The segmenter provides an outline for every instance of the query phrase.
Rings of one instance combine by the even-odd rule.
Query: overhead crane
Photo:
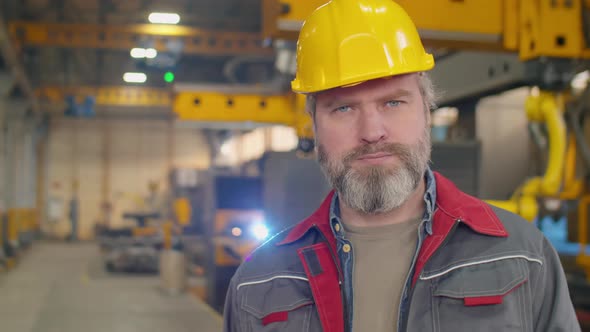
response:
[[[64,102],[67,96],[72,96],[79,100],[89,96],[94,97],[97,106],[124,107],[156,107],[169,108],[178,120],[183,121],[218,122],[249,122],[267,124],[275,124],[293,127],[300,139],[299,145],[300,149],[309,152],[313,144],[313,132],[311,119],[305,111],[305,97],[287,93],[266,92],[266,93],[255,92],[251,89],[209,85],[205,88],[185,91],[173,91],[169,89],[121,86],[101,87],[79,87],[45,86],[36,90],[36,96],[42,102],[59,104]]]
[[[58,104],[64,102],[67,96],[73,96],[77,99],[81,99],[88,96],[94,97],[97,105],[104,106],[157,107],[171,107],[172,103],[172,92],[168,89],[125,86],[102,86],[98,87],[82,86],[72,86],[68,87],[60,86],[44,86],[35,90],[36,97],[42,102]]]
[[[272,49],[264,47],[259,34],[239,31],[229,32],[208,30],[183,26],[151,24],[123,25],[79,24],[59,23],[41,23],[21,21],[16,21],[9,24],[9,33],[15,45],[21,48],[25,46],[77,48],[87,48],[129,51],[135,47],[153,48],[160,52],[179,52],[183,54],[219,56],[252,55],[272,55]]]
[[[586,35],[590,22],[583,20],[590,5],[590,0],[475,0],[471,1],[453,0],[432,0],[426,1],[404,0],[396,0],[408,13],[415,23],[424,42],[427,47],[463,50],[479,50],[516,52],[522,61],[542,57],[563,57],[573,59],[590,59],[590,52]],[[296,40],[304,20],[314,9],[327,2],[326,0],[263,0],[263,37],[268,38]]]

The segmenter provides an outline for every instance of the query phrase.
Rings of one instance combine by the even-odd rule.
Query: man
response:
[[[298,43],[298,70],[292,85],[294,92],[307,94],[309,111],[313,117],[319,162],[334,189],[318,210],[305,220],[273,238],[253,253],[237,271],[229,287],[224,316],[225,331],[580,331],[560,262],[554,249],[536,228],[518,216],[491,206],[458,190],[449,180],[429,169],[430,143],[429,131],[433,89],[426,72],[434,66],[433,57],[425,52],[414,25],[402,8],[390,0],[334,0],[315,11],[304,23]]]

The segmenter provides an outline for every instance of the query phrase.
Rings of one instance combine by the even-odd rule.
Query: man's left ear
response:
[[[426,110],[425,115],[426,119],[426,125],[429,127],[431,127],[432,117],[432,111],[426,104],[425,106]]]

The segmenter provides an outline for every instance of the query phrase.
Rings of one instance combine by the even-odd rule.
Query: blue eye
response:
[[[393,100],[386,102],[387,106],[391,107],[395,107],[400,105],[402,103],[399,101]]]
[[[343,113],[348,111],[352,109],[351,108],[350,106],[341,106],[339,107],[334,110],[335,112],[339,112]]]

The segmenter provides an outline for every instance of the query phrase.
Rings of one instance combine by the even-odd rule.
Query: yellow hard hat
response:
[[[434,67],[434,57],[425,51],[415,25],[403,8],[391,0],[333,0],[316,9],[306,20],[300,32],[297,47],[297,70],[295,79],[291,83],[293,92],[304,93],[311,93],[338,87],[352,85],[373,79],[414,72],[427,71]]]

